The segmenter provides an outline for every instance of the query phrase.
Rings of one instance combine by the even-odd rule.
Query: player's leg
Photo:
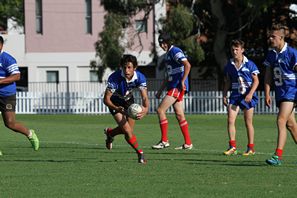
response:
[[[178,101],[174,103],[173,106],[177,120],[178,120],[180,128],[184,138],[184,142],[186,142],[181,146],[174,149],[180,150],[178,149],[192,149],[193,146],[191,140],[188,128],[188,124],[186,119],[185,116],[183,108],[183,103],[182,101]]]
[[[127,142],[136,152],[138,156],[138,162],[141,163],[146,163],[146,161],[144,158],[143,150],[139,148],[139,145],[136,137],[133,131],[135,123],[135,120],[132,119],[127,117],[126,116],[119,113],[114,116],[114,117],[118,125],[121,129],[125,136],[125,138]]]
[[[277,147],[274,154],[271,159],[266,160],[267,163],[271,165],[280,165],[281,163],[284,146],[285,146],[287,137],[287,123],[291,115],[294,108],[294,103],[289,101],[285,101],[280,103],[279,110],[277,117],[278,138],[277,141]]]
[[[294,109],[289,117],[288,121],[286,127],[287,125],[287,128],[290,132],[292,137],[296,144],[297,144],[297,125],[295,117],[295,112]]]
[[[229,148],[223,153],[226,155],[230,155],[237,154],[236,145],[236,129],[235,124],[236,118],[238,114],[239,110],[239,106],[238,106],[231,104],[228,106],[228,110],[227,127],[229,139]]]
[[[159,117],[159,123],[161,131],[161,140],[157,144],[152,146],[153,149],[162,149],[168,147],[169,147],[168,134],[168,121],[166,116],[166,112],[171,105],[176,101],[176,98],[166,95],[160,104],[157,109],[158,119]]]
[[[28,137],[29,141],[30,141],[32,146],[34,150],[38,150],[39,148],[39,140],[34,130],[30,129],[29,129],[26,127],[21,123],[16,121],[15,114],[15,112],[13,111],[3,111],[2,114],[2,116],[5,126],[10,129],[18,133],[20,133]]]
[[[246,156],[250,155],[254,155],[255,154],[254,147],[254,131],[253,120],[254,108],[249,108],[251,109],[244,109],[244,114],[245,126],[246,126],[248,142],[247,147],[247,151],[242,154]]]

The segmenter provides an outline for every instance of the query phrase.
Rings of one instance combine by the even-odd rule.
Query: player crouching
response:
[[[132,91],[135,89],[139,89],[141,95],[142,103],[142,111],[138,114],[136,119],[141,119],[147,114],[149,105],[146,82],[146,77],[140,72],[136,70],[137,66],[137,60],[135,56],[131,55],[123,55],[123,56],[120,62],[121,69],[113,73],[109,76],[107,86],[104,97],[104,104],[108,106],[109,110],[116,122],[118,126],[114,128],[106,128],[104,132],[106,136],[106,148],[110,150],[115,136],[123,133],[127,142],[136,152],[138,156],[138,163],[146,163],[143,152],[139,147],[136,137],[133,132],[134,130],[135,120],[129,117],[127,113],[127,110],[130,105],[134,103],[134,99]]]

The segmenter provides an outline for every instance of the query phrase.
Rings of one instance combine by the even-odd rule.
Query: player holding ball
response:
[[[127,115],[127,110],[130,105],[134,103],[134,99],[132,91],[135,89],[139,89],[141,95],[142,103],[142,111],[138,114],[136,118],[137,120],[141,119],[146,115],[148,111],[149,103],[147,91],[147,87],[146,78],[142,73],[136,70],[138,65],[136,57],[132,55],[126,54],[122,56],[120,64],[121,69],[114,72],[109,76],[106,90],[104,96],[104,104],[108,106],[109,110],[116,122],[118,126],[114,128],[106,128],[104,132],[106,136],[106,148],[110,150],[112,149],[112,143],[115,136],[120,134],[124,134],[126,140],[136,152],[138,156],[138,162],[142,164],[146,163],[143,152],[139,147],[136,137],[133,132],[134,130],[135,120]]]

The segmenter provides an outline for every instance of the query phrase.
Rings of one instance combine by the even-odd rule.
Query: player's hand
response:
[[[266,96],[265,99],[265,103],[267,107],[268,105],[269,109],[271,106],[271,101],[272,103],[271,98],[270,96]]]
[[[139,120],[143,118],[147,113],[148,112],[148,108],[146,108],[142,106],[140,107],[142,107],[142,111],[141,112],[137,114],[137,120]]]
[[[155,95],[156,98],[159,99],[160,99],[161,95],[162,92],[158,91]]]
[[[118,106],[116,111],[123,114],[123,115],[127,115],[127,113],[124,108],[125,107],[119,106]]]
[[[228,102],[227,97],[223,97],[223,102],[224,106],[228,107],[226,106],[228,106]]]
[[[245,98],[245,102],[250,103],[252,99],[253,95],[249,93],[250,94],[247,94]]]

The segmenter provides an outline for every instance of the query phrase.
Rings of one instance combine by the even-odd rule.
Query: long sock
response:
[[[279,157],[280,160],[282,157],[283,150],[281,149],[276,149],[275,154],[276,155]]]
[[[169,141],[168,140],[168,135],[167,137],[168,131],[168,120],[166,119],[160,121],[161,136],[161,140],[165,142]]]
[[[188,124],[186,120],[184,120],[180,122],[179,125],[181,129],[183,136],[184,136],[185,144],[190,145],[191,143],[192,145],[191,140],[188,129]]]
[[[129,139],[125,137],[125,138],[128,143],[128,145],[129,143],[131,147],[139,154],[143,153],[142,149],[139,149],[139,146],[135,135],[133,134],[132,138]]]
[[[229,143],[230,147],[235,147],[236,149],[236,140],[230,140]]]
[[[249,144],[247,145],[248,149],[250,149],[254,151],[254,144]]]

